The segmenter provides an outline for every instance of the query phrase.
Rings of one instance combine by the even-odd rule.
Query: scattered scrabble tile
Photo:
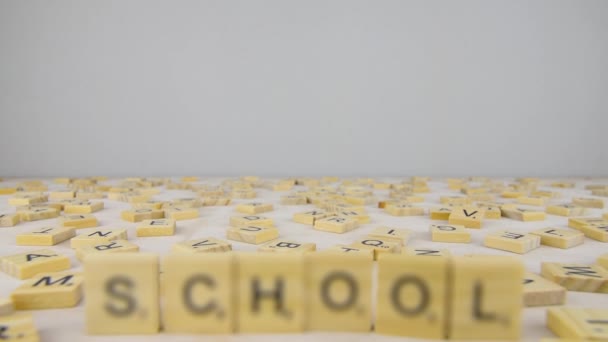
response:
[[[88,256],[84,263],[84,276],[86,280],[84,284],[86,332],[95,335],[144,334],[158,333],[160,323],[159,292],[159,267],[158,256],[146,253],[118,253],[104,255],[100,254]]]
[[[98,220],[94,215],[90,214],[69,214],[58,217],[58,222],[59,226],[64,227],[71,227],[77,229],[87,228],[94,227],[98,226]]]
[[[608,224],[608,220],[601,217],[594,217],[592,218],[569,218],[568,221],[568,226],[575,229],[579,230],[584,227],[587,226],[594,226],[598,227],[603,226],[607,226]]]
[[[0,297],[0,316],[11,314],[14,310],[14,305],[11,299],[9,298],[4,298]]]
[[[604,254],[599,257],[598,258],[597,262],[600,266],[604,267],[608,272],[608,254]]]
[[[100,201],[96,202],[92,202],[87,200],[77,201],[71,203],[64,206],[64,213],[69,214],[84,214],[96,212],[102,210],[104,207],[104,203]]]
[[[281,196],[280,203],[283,205],[304,205],[308,203],[307,199],[305,196],[297,195],[283,195],[285,196]]]
[[[542,245],[560,248],[565,249],[580,245],[584,242],[584,234],[580,232],[566,229],[552,228],[544,228],[530,232],[530,234],[536,235],[540,236]]]
[[[331,216],[321,219],[315,220],[314,229],[322,231],[330,232],[335,233],[344,233],[350,231],[358,227],[359,222],[355,219],[342,216]]]
[[[429,210],[430,218],[432,220],[445,220],[445,221],[449,220],[449,217],[453,209],[453,207],[443,206],[445,207],[436,207]]]
[[[11,298],[17,310],[29,310],[48,309],[72,307],[76,306],[79,302],[82,296],[82,289],[83,277],[80,273],[66,272],[59,272],[57,273],[45,273],[39,274],[23,283],[11,293]]]
[[[355,248],[365,249],[369,249],[373,250],[374,254],[374,259],[377,260],[381,254],[386,253],[399,253],[402,248],[401,242],[397,242],[393,239],[380,238],[378,237],[370,236],[359,239],[350,245]]]
[[[15,213],[13,214],[0,214],[0,227],[12,227],[19,223],[21,220],[20,218],[20,214]]]
[[[42,249],[8,256],[0,257],[2,271],[10,275],[19,279],[26,279],[43,272],[53,272],[62,271],[70,268],[70,261],[68,257],[49,249]]]
[[[525,272],[523,283],[523,292],[524,303],[525,307],[555,305],[561,305],[565,303],[566,297],[566,290],[565,288],[538,275],[529,272]]]
[[[246,214],[253,214],[253,215],[271,211],[273,210],[273,205],[270,203],[253,202],[249,203],[245,203],[237,205],[236,208],[237,211]]]
[[[568,217],[573,216],[582,216],[586,214],[587,210],[586,208],[567,203],[566,204],[550,205],[546,207],[546,212],[549,214]]]
[[[395,216],[420,216],[425,214],[425,209],[421,207],[417,207],[411,204],[407,203],[398,203],[400,204],[387,205],[384,210],[389,214]]]
[[[547,279],[561,285],[570,291],[591,292],[599,292],[608,293],[608,271],[599,266],[593,265],[571,264],[567,264],[547,262],[541,263],[541,275]]]
[[[35,342],[40,342],[40,337],[38,331],[34,323],[31,313],[16,312],[11,314],[0,316],[0,325],[1,337],[3,341]]]
[[[603,199],[592,198],[574,197],[572,199],[573,204],[581,207],[590,208],[594,208],[603,209],[604,207],[604,203]]]
[[[514,220],[525,221],[540,221],[545,220],[546,216],[545,212],[538,210],[534,209],[530,209],[508,205],[501,207],[501,212],[503,217],[506,217]]]
[[[545,197],[539,196],[522,196],[517,198],[517,202],[521,204],[537,206],[541,206],[545,205],[546,199]]]
[[[140,222],[136,228],[136,236],[141,237],[164,236],[170,236],[175,234],[176,225],[175,220],[171,219],[155,219],[151,220],[145,220]]]
[[[25,233],[21,233],[16,236],[16,245],[33,246],[52,246],[69,239],[75,236],[75,232],[73,228],[69,227],[44,227]]]
[[[567,341],[603,341],[608,340],[608,309],[594,309],[567,307],[558,307],[547,309],[547,327],[554,333],[560,337],[569,339]]]
[[[308,252],[312,252],[316,251],[316,244],[312,243],[302,243],[285,240],[277,240],[265,244],[259,247],[258,250],[260,252],[269,252],[292,253],[296,253],[296,254]]]
[[[248,215],[246,216],[234,216],[230,217],[230,225],[233,227],[243,227],[252,226],[269,227],[273,227],[274,223],[272,219],[266,217],[254,215]]]
[[[202,201],[198,198],[181,198],[173,201],[172,203],[174,206],[190,208],[198,208],[202,207]],[[150,202],[149,200],[148,203]]]
[[[376,237],[387,240],[391,240],[403,246],[407,244],[407,243],[411,238],[413,234],[412,230],[395,228],[390,227],[382,226],[376,228],[367,235],[370,237]]]
[[[470,206],[463,206],[461,207],[454,207],[450,213],[448,221],[450,225],[462,225],[468,228],[481,228],[482,222],[484,215],[484,209],[478,207]]]
[[[293,215],[293,221],[299,223],[310,225],[314,225],[314,221],[321,219],[334,215],[333,213],[331,214],[325,211],[319,210],[311,210],[313,211],[309,211],[301,213],[297,213]]]
[[[233,255],[226,253],[204,253],[200,254],[170,254],[164,260],[164,289],[163,330],[169,333],[196,333],[201,334],[232,333],[237,315],[234,311],[233,302],[234,295],[232,289],[236,281],[234,271]]]
[[[498,231],[487,234],[484,239],[484,246],[491,248],[507,251],[520,254],[524,254],[539,247],[541,238],[537,235],[507,231]]]
[[[92,245],[84,246],[76,249],[76,256],[78,260],[82,261],[91,255],[98,254],[124,253],[133,253],[139,251],[139,246],[130,242],[126,240],[114,240],[112,241],[99,243]]]
[[[28,205],[36,203],[42,203],[48,201],[48,196],[41,193],[17,193],[12,197],[8,199],[8,204],[15,206]]]
[[[64,189],[62,190],[58,190],[49,192],[49,199],[54,200],[71,199],[75,197],[75,191],[73,190],[68,189]]]
[[[237,241],[253,244],[259,244],[267,242],[275,239],[279,237],[279,233],[276,228],[268,227],[263,227],[250,226],[246,227],[231,227],[227,229],[227,239]]]
[[[86,246],[96,245],[105,243],[117,240],[127,240],[127,229],[97,229],[97,230],[79,234],[75,237],[70,240],[70,244],[72,249],[80,248]]]
[[[144,202],[134,203],[131,204],[134,209],[145,209],[160,210],[166,203],[167,202],[159,201],[149,200]]]
[[[600,225],[602,226],[595,225],[591,225],[583,226],[579,229],[586,237],[599,241],[604,242],[608,242],[608,224],[604,225]]]
[[[42,207],[38,208],[32,208],[34,209],[20,211],[19,214],[21,221],[27,221],[25,222],[34,221],[55,218],[59,216],[59,212],[56,208],[48,207]]]
[[[171,250],[174,253],[197,253],[220,252],[227,252],[232,250],[231,244],[225,241],[215,238],[210,237],[206,238],[201,238],[193,240],[190,240],[174,244]]]
[[[465,205],[470,204],[471,200],[467,197],[459,196],[441,196],[440,199],[440,203],[442,204],[461,205]]]
[[[182,220],[186,220],[198,218],[200,216],[200,212],[198,208],[192,208],[184,206],[174,206],[169,208],[165,209],[164,216],[171,219],[178,221]]]
[[[371,260],[374,260],[374,253],[373,249],[365,248],[359,248],[347,245],[335,245],[321,252],[340,253],[346,253],[359,254],[363,255]]]
[[[165,212],[161,210],[152,209],[144,208],[136,209],[128,210],[121,212],[121,219],[131,222],[139,222],[145,220],[160,219],[165,217]]]
[[[471,234],[464,226],[460,225],[431,225],[430,228],[431,236],[431,240],[435,242],[465,243],[469,243],[471,240]]]
[[[12,187],[0,187],[0,195],[10,195],[16,193],[17,189],[18,188]]]
[[[444,249],[421,248],[407,247],[401,251],[401,254],[410,255],[417,255],[435,257],[442,256],[440,257],[447,256],[451,256],[450,250]]]

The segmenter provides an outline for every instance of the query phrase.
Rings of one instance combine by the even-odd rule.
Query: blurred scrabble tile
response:
[[[295,213],[293,216],[293,221],[298,223],[310,225],[314,225],[314,223],[316,220],[324,218],[332,215],[334,215],[322,210],[311,210],[313,211],[309,211],[301,213]]]
[[[212,197],[206,197],[202,198],[203,206],[227,206],[231,203],[231,199],[227,197],[220,197],[214,196]]]
[[[58,223],[60,227],[69,227],[77,229],[94,227],[98,226],[98,220],[94,215],[90,214],[70,214],[66,215],[58,217]]]
[[[371,328],[372,296],[372,276],[373,260],[364,254],[333,252],[308,254],[306,258],[308,272],[306,282],[309,295],[307,306],[308,311],[307,330],[321,331],[360,332],[369,332]]]
[[[139,222],[145,220],[160,219],[165,217],[165,212],[161,210],[152,209],[144,208],[139,209],[135,209],[123,211],[121,213],[121,219],[131,222]]]
[[[48,207],[40,207],[27,210],[19,211],[19,214],[21,221],[34,221],[55,218],[59,216],[59,212],[56,208]]]
[[[597,261],[598,265],[602,266],[603,267],[608,271],[608,254],[604,254],[600,256]]]
[[[488,340],[512,340],[519,339],[521,335],[522,305],[524,269],[523,264],[519,258],[496,256],[488,257],[466,257],[453,257],[452,264],[451,316],[448,335],[450,339],[465,340],[479,339]]]
[[[263,227],[250,226],[246,227],[231,227],[227,229],[227,238],[231,240],[253,244],[259,244],[267,242],[275,239],[279,237],[279,233],[276,228],[268,227]]]
[[[228,252],[232,250],[231,244],[225,241],[211,237],[201,238],[185,241],[174,244],[170,250],[174,253],[201,253]]]
[[[356,220],[359,224],[365,224],[370,223],[371,220],[369,215],[366,212],[362,211],[344,210],[340,210],[342,211],[336,211],[335,214],[340,217],[343,217]]]
[[[335,245],[325,250],[321,251],[322,252],[337,253],[335,252],[342,253],[347,253],[359,254],[363,255],[371,260],[374,260],[374,253],[373,249],[367,248],[357,248],[352,246],[346,245],[342,245],[338,244],[340,245]]]
[[[569,218],[568,221],[568,226],[572,228],[580,230],[582,227],[589,226],[597,226],[595,227],[608,225],[608,219],[607,219],[600,217],[594,217],[590,218]]]
[[[245,203],[237,205],[236,208],[237,211],[246,214],[253,214],[253,215],[261,213],[268,212],[273,210],[273,205],[270,203],[252,202],[250,203]]]
[[[113,253],[134,253],[139,251],[139,246],[126,240],[113,240],[113,241],[97,243],[93,245],[89,245],[77,248],[76,249],[76,256],[79,261],[83,261],[88,257],[95,254],[105,254],[105,255]]]
[[[68,257],[49,249],[42,249],[8,256],[0,257],[2,267],[2,271],[10,275],[19,279],[26,279],[43,272],[51,272],[62,271],[70,268],[70,261]]]
[[[98,229],[93,231],[82,233],[70,239],[70,245],[72,249],[80,248],[86,246],[96,245],[106,243],[117,240],[127,240],[127,229]]]
[[[105,192],[97,190],[90,190],[92,191],[84,190],[80,190],[75,193],[75,198],[79,200],[83,200],[102,199],[106,197],[106,196]]]
[[[398,243],[403,246],[406,245],[413,235],[413,231],[406,229],[394,228],[385,226],[377,227],[368,234],[369,237],[376,237]]]
[[[501,207],[501,212],[502,216],[515,220],[524,221],[541,221],[545,220],[546,216],[545,212],[543,211],[508,205]]]
[[[526,194],[522,191],[512,190],[506,190],[508,191],[504,191],[501,193],[501,197],[506,198],[511,198],[516,199],[520,197],[522,197]]]
[[[69,214],[84,214],[96,212],[102,210],[104,207],[104,203],[100,201],[93,202],[86,200],[81,201],[76,201],[71,203],[64,206],[64,213]]]
[[[550,186],[558,188],[574,188],[576,184],[575,182],[568,182],[562,181],[564,182],[554,182],[550,184]]]
[[[15,313],[0,316],[0,331],[2,332],[1,337],[3,341],[22,342],[40,342],[40,337],[38,331],[34,323],[31,313],[13,312]]]
[[[307,199],[305,196],[299,195],[285,195],[280,197],[280,203],[283,205],[304,205],[308,203]]]
[[[331,216],[321,219],[315,220],[314,225],[314,229],[317,230],[335,233],[344,233],[350,231],[358,227],[359,222],[355,219],[341,216]]]
[[[162,209],[166,202],[162,201],[148,200],[149,201],[135,203],[131,203],[132,208],[137,209],[147,209],[158,210]]]
[[[17,192],[17,188],[15,187],[0,187],[0,195],[9,195],[14,194]]]
[[[520,233],[503,230],[490,233],[487,234],[484,239],[484,246],[491,248],[507,251],[520,254],[524,254],[529,252],[534,249],[539,248],[541,239],[540,236],[524,233]]]
[[[163,215],[167,218],[172,219],[176,221],[194,219],[198,218],[200,216],[200,212],[198,208],[192,208],[185,206],[171,206],[173,207],[166,208]]]
[[[372,236],[367,236],[369,237],[364,237],[357,240],[349,246],[360,249],[369,249],[373,250],[374,254],[374,259],[378,260],[379,256],[384,253],[399,253],[402,248],[401,242],[397,242],[393,239],[389,239],[376,237]]]
[[[181,178],[182,183],[183,182],[198,182],[200,180],[199,177],[195,176],[185,176]]]
[[[273,227],[274,223],[272,219],[263,216],[251,215],[247,215],[245,216],[234,216],[230,217],[230,225],[233,227],[243,227],[252,226],[269,227]]]
[[[136,230],[136,236],[141,237],[164,236],[170,236],[175,234],[176,225],[175,220],[171,219],[155,219],[153,220],[146,220],[142,221],[137,225]]]
[[[48,196],[41,193],[33,192],[27,192],[23,193],[16,193],[13,197],[9,198],[8,203],[10,205],[16,206],[47,202],[48,200]]]
[[[200,254],[170,254],[164,260],[164,285],[163,330],[170,333],[211,334],[233,332],[236,317],[233,288],[236,281],[235,277],[233,255],[228,253],[204,253]]]
[[[449,220],[449,217],[453,209],[453,207],[449,206],[444,206],[440,207],[436,207],[429,210],[430,218],[432,220],[445,220],[445,221]]]
[[[564,341],[604,341],[608,340],[608,309],[596,309],[573,307],[557,307],[548,309],[546,321],[547,327],[554,333],[560,337],[568,339]]]
[[[11,299],[10,298],[6,298],[0,297],[0,316],[11,314],[14,310],[14,305]]]
[[[410,255],[415,255],[435,257],[448,257],[452,255],[448,249],[441,249],[423,248],[417,247],[419,248],[411,247],[405,247],[401,252],[401,254]]]
[[[469,243],[471,240],[471,234],[464,226],[460,225],[431,225],[430,228],[431,237],[431,241],[438,242],[461,243]]]
[[[540,276],[530,272],[525,272],[523,283],[523,296],[525,307],[555,305],[561,305],[565,303],[566,297],[566,289],[559,285]]]
[[[12,214],[0,214],[0,227],[12,227],[19,223],[21,221],[20,216],[20,214],[14,213]]]
[[[484,219],[500,219],[502,216],[500,207],[497,205],[487,203],[479,202],[476,206],[484,210]]]
[[[304,328],[306,310],[304,260],[303,255],[298,253],[283,253],[279,255],[272,253],[238,253],[236,262],[238,279],[236,283],[238,300],[236,308],[238,315],[236,322],[236,332],[241,333],[289,333],[302,332]]]
[[[450,213],[448,221],[450,225],[462,225],[468,228],[481,228],[482,222],[484,215],[484,209],[474,206],[463,206],[459,207],[454,207]]]
[[[473,187],[466,185],[460,189],[461,191],[461,193],[469,195],[474,194],[478,194],[487,193],[489,190],[489,188],[481,186],[477,187]]]
[[[378,278],[376,313],[375,332],[382,334],[396,335],[419,338],[443,339],[447,337],[446,327],[449,319],[448,302],[448,294],[449,280],[448,275],[449,257],[428,258],[412,255],[388,254],[382,256],[378,262],[379,273]]]
[[[316,251],[316,244],[312,243],[303,243],[286,240],[280,240],[280,239],[265,244],[260,246],[258,249],[259,252],[267,252],[290,253],[294,253],[296,254]]]
[[[573,216],[582,216],[586,214],[587,210],[586,208],[567,203],[566,204],[552,205],[548,205],[546,208],[546,212],[549,214],[568,217]]]
[[[604,225],[600,225],[602,226],[594,225],[589,225],[583,226],[579,229],[586,237],[599,241],[604,242],[608,242],[608,224]]]
[[[173,200],[172,204],[173,206],[189,208],[198,208],[202,207],[202,201],[198,198],[181,198]]]
[[[73,228],[69,227],[42,227],[26,233],[21,233],[16,236],[16,244],[24,246],[52,246],[69,239],[75,236],[75,232]]]
[[[601,292],[608,293],[608,271],[597,265],[570,264],[547,262],[541,263],[541,275],[547,279],[561,285],[570,291],[591,292]]]
[[[252,199],[257,197],[257,194],[255,190],[234,190],[230,192],[230,197],[234,199]]]
[[[521,204],[537,206],[541,206],[545,205],[546,199],[545,197],[537,196],[520,196],[522,197],[517,197],[517,202]]]
[[[603,209],[604,207],[604,203],[603,199],[591,198],[577,197],[573,197],[571,202],[575,205],[582,207],[589,208],[594,208]]]
[[[67,272],[59,272],[55,273],[42,273],[24,282],[10,294],[16,310],[28,310],[49,309],[73,307],[78,304],[82,296],[82,289],[83,277],[81,273]]]
[[[396,203],[398,204],[387,205],[385,208],[386,213],[395,216],[421,216],[425,214],[425,209],[421,207],[417,207],[411,204],[407,203]]]
[[[540,236],[542,245],[560,248],[565,249],[573,247],[582,244],[584,241],[584,234],[580,232],[566,229],[552,228],[544,228],[530,232],[530,234],[536,235]]]
[[[468,197],[458,196],[441,196],[440,198],[440,202],[441,204],[462,205],[466,205],[471,203],[471,201]]]
[[[142,253],[117,253],[102,255],[103,254],[91,255],[84,261],[84,276],[86,280],[84,284],[86,330],[88,334],[96,335],[147,334],[156,334],[159,329],[159,273],[158,256],[154,254]]]

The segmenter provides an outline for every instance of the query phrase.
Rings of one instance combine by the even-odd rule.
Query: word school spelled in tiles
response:
[[[180,180],[136,177],[119,180],[96,177],[83,179],[7,180],[0,182],[0,297],[0,339],[5,340],[36,341],[42,339],[53,341],[96,339],[95,335],[126,336],[155,333],[154,340],[180,339],[179,335],[248,334],[299,333],[315,336],[316,332],[371,333],[416,338],[467,340],[526,339],[555,335],[568,339],[606,340],[608,321],[608,266],[605,245],[608,240],[608,218],[603,203],[608,187],[600,180],[559,181],[528,178],[495,180],[482,177],[440,180],[417,177],[406,179],[339,179],[334,177],[267,180],[255,177],[232,179],[203,179],[183,176]]]

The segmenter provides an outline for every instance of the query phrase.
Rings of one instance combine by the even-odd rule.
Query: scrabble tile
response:
[[[0,331],[2,332],[1,336],[3,341],[35,342],[39,342],[40,338],[31,313],[16,312],[11,314],[0,316]]]
[[[275,239],[279,237],[279,231],[275,228],[249,226],[247,227],[242,227],[238,228],[234,227],[227,228],[227,239],[237,241],[253,244],[259,244],[267,242]]]
[[[597,226],[595,227],[608,225],[608,220],[600,217],[594,217],[592,218],[569,218],[568,221],[568,227],[570,227],[579,230],[582,228],[586,226]]]
[[[484,219],[500,219],[502,216],[500,207],[495,205],[483,204],[477,204],[478,207],[484,210]]]
[[[150,200],[143,202],[133,203],[131,204],[132,208],[137,209],[145,209],[160,210],[166,203],[167,202],[159,201]]]
[[[136,236],[141,237],[164,236],[170,236],[175,234],[176,225],[175,220],[171,219],[156,219],[152,220],[145,220],[140,222],[136,228]]]
[[[1,257],[2,269],[4,272],[19,279],[25,279],[30,278],[38,273],[62,271],[70,268],[70,261],[68,257],[49,249],[43,249],[7,256]]]
[[[520,254],[524,254],[529,252],[534,249],[538,248],[540,245],[541,236],[524,233],[520,233],[503,230],[487,234],[484,239],[484,246],[491,248],[507,251]]]
[[[69,227],[42,227],[26,233],[21,233],[16,236],[16,245],[33,246],[52,246],[69,239],[75,236],[75,232],[73,228]]]
[[[512,206],[502,206],[501,209],[502,216],[515,220],[524,221],[541,221],[545,220],[546,216],[545,212],[533,209],[529,209],[520,207]]]
[[[0,316],[7,315],[11,314],[14,310],[14,305],[11,299],[9,298],[4,298],[0,297]]]
[[[20,218],[20,214],[15,213],[13,214],[0,214],[0,227],[12,227],[19,223],[21,220]]]
[[[234,216],[230,217],[230,225],[233,227],[245,227],[249,226],[270,227],[274,226],[273,219],[262,216],[252,215],[247,215],[245,216]]]
[[[307,197],[299,195],[284,195],[286,196],[281,196],[280,203],[283,205],[304,205],[308,203]]]
[[[259,252],[265,252],[288,253],[293,253],[297,254],[316,251],[316,244],[312,243],[303,243],[280,239],[261,245],[258,249]]]
[[[478,207],[470,206],[464,206],[462,207],[454,207],[452,211],[449,216],[449,220],[448,221],[450,225],[462,225],[468,228],[481,228],[482,222],[484,215],[484,210]]]
[[[413,235],[413,231],[406,229],[395,228],[384,226],[380,226],[371,231],[368,235],[370,237],[376,237],[398,243],[403,246],[406,245]]]
[[[231,191],[230,194],[231,198],[236,199],[252,199],[257,197],[257,193],[253,190],[234,190],[236,191]]]
[[[271,211],[273,210],[273,205],[270,203],[253,202],[249,203],[245,203],[237,205],[236,208],[237,211],[246,214],[251,214],[253,215]]]
[[[467,243],[471,242],[471,234],[464,226],[460,225],[431,225],[430,228],[431,236],[431,240],[435,242]]]
[[[307,286],[309,297],[307,305],[308,313],[307,330],[322,331],[328,331],[369,332],[371,328],[372,296],[372,274],[373,260],[365,255],[358,253],[325,252],[323,253],[314,253],[306,255],[307,269]]]
[[[195,219],[200,216],[200,210],[197,208],[190,208],[183,206],[175,206],[165,209],[164,216],[168,218],[178,221],[183,220]]]
[[[67,272],[59,272],[57,273],[42,273],[24,282],[16,289],[11,294],[11,298],[17,310],[32,310],[74,307],[78,304],[82,296],[82,289],[83,277],[81,273]]]
[[[68,189],[64,189],[62,190],[58,190],[49,192],[49,199],[52,200],[73,199],[75,196],[75,191],[73,190]]]
[[[359,224],[363,224],[370,223],[371,221],[370,217],[366,212],[349,210],[342,210],[340,211],[336,211],[335,214],[340,217],[343,217],[351,219],[355,219]]]
[[[19,213],[21,221],[27,221],[25,222],[34,221],[55,218],[59,216],[59,210],[51,207],[40,207],[42,208],[37,208],[29,210],[20,211]]]
[[[174,253],[191,253],[228,252],[232,250],[231,244],[225,241],[210,237],[205,238],[200,238],[186,241],[174,244],[170,250]]]
[[[497,339],[506,340],[512,340],[519,339],[521,334],[522,302],[524,269],[523,264],[518,258],[497,256],[487,257],[462,257],[452,257],[451,315],[449,333],[449,339],[466,340],[476,339],[491,340]]]
[[[524,303],[525,307],[555,305],[561,305],[565,303],[566,297],[566,289],[563,287],[553,282],[547,280],[538,275],[529,272],[525,272],[523,283],[523,292]]]
[[[304,328],[304,321],[305,309],[304,268],[303,255],[298,253],[283,253],[279,255],[275,253],[237,253],[237,269],[238,279],[236,283],[237,289],[237,309],[238,315],[236,325],[236,331],[240,333],[259,333],[263,332],[282,333],[302,332]]]
[[[25,192],[27,193],[17,193],[12,197],[8,199],[8,204],[13,206],[28,205],[36,203],[42,203],[48,201],[48,196],[41,193]]]
[[[445,220],[445,221],[449,220],[449,217],[453,209],[453,207],[443,206],[445,207],[436,207],[429,210],[430,218],[432,220]]]
[[[86,280],[84,284],[86,330],[88,334],[98,335],[145,334],[153,334],[159,331],[159,266],[157,255],[146,253],[117,253],[104,255],[100,254],[88,256],[84,263],[84,276]]]
[[[528,205],[538,206],[542,206],[545,205],[546,199],[545,197],[539,196],[522,196],[517,198],[517,203]]]
[[[301,213],[297,213],[293,215],[293,221],[298,223],[310,225],[314,225],[314,222],[319,219],[321,219],[332,215],[334,215],[322,210],[311,210],[313,211],[309,211]]]
[[[93,202],[86,200],[82,200],[84,201],[79,201],[73,202],[64,206],[64,213],[69,214],[84,214],[96,212],[102,210],[104,207],[104,203],[100,201]]]
[[[389,214],[395,216],[421,216],[425,214],[425,209],[421,207],[417,207],[411,204],[407,203],[398,203],[400,204],[386,205],[385,211]]]
[[[570,291],[591,292],[603,292],[608,293],[608,271],[599,266],[594,265],[572,264],[568,264],[548,262],[543,262],[541,265],[541,275],[547,279],[561,285]]]
[[[335,245],[327,249],[320,252],[337,253],[354,254],[359,254],[363,255],[371,260],[374,260],[374,253],[373,249],[365,248],[357,248],[352,246],[346,245]]]
[[[92,255],[104,254],[105,255],[117,253],[134,253],[139,251],[139,246],[130,242],[126,240],[114,240],[107,242],[103,242],[92,245],[84,246],[76,249],[76,256],[79,261],[82,261]]]
[[[209,334],[216,333],[229,333],[233,332],[236,316],[233,289],[236,284],[233,255],[229,253],[202,253],[200,254],[170,254],[164,260],[164,285],[163,330],[169,333]]]
[[[435,257],[447,257],[451,256],[450,250],[444,249],[421,248],[409,247],[405,247],[401,252],[401,254],[410,255],[415,255]]]
[[[375,331],[380,334],[400,335],[409,337],[422,338],[442,339],[446,338],[446,329],[448,318],[448,288],[449,280],[448,276],[449,258],[445,257],[429,258],[412,255],[388,254],[379,259],[378,264],[379,269],[378,278],[376,313]]]
[[[71,227],[77,229],[94,227],[98,226],[98,220],[94,215],[90,214],[69,214],[67,215],[63,215],[58,218],[58,222],[59,226],[64,227]]]
[[[557,307],[547,309],[547,327],[554,333],[560,337],[579,341],[603,341],[608,340],[608,309],[594,309],[567,307]]]
[[[560,248],[565,249],[580,245],[584,242],[584,234],[578,231],[570,230],[566,229],[552,228],[544,228],[530,232],[530,234],[536,235],[540,236],[542,245]]]
[[[75,197],[76,199],[81,200],[102,199],[106,197],[106,196],[105,192],[101,191],[87,191],[81,190],[76,192]]]
[[[16,193],[17,189],[18,188],[12,187],[0,187],[0,195],[10,195]]]
[[[359,222],[355,219],[342,216],[331,216],[321,219],[315,220],[314,229],[317,230],[335,233],[344,233],[352,230],[358,227]]]
[[[198,198],[180,198],[179,199],[175,199],[172,203],[174,206],[190,208],[198,208],[202,207],[202,201]]]
[[[604,207],[604,203],[603,199],[592,198],[574,197],[572,199],[573,204],[581,207],[590,208],[594,208],[603,209]]]
[[[586,237],[599,241],[604,242],[608,242],[608,224],[600,226],[595,225],[591,225],[583,226],[579,229]]]
[[[105,243],[117,240],[127,240],[127,229],[98,229],[96,230],[80,234],[70,240],[70,244],[73,249]]]
[[[471,200],[467,197],[459,196],[441,196],[440,198],[440,202],[441,204],[462,205],[470,204]]]
[[[573,216],[581,216],[586,215],[587,211],[586,208],[574,205],[575,204],[565,203],[567,204],[552,205],[546,206],[546,212],[549,214],[568,217]]]
[[[123,211],[121,213],[121,219],[131,222],[139,222],[144,220],[161,219],[165,217],[165,212],[161,210],[149,209],[143,208],[141,209],[135,209]]]
[[[389,239],[370,236],[364,237],[356,241],[350,245],[355,248],[366,249],[370,249],[374,251],[374,259],[378,261],[380,254],[391,253],[399,253],[402,248],[401,243],[397,242],[393,239]]]
[[[603,267],[608,271],[608,254],[604,254],[600,256],[597,261],[598,265],[602,266]]]

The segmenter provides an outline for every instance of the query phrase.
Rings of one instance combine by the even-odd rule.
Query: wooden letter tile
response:
[[[4,257],[0,258],[2,265],[2,270],[8,274],[19,279],[26,279],[43,272],[53,272],[62,271],[70,268],[70,261],[68,257],[49,249],[43,249]]]
[[[127,233],[126,229],[98,229],[96,230],[83,233],[78,235],[70,240],[71,248],[80,248],[85,246],[89,246],[99,244],[116,240],[127,240]]]
[[[17,310],[31,310],[73,307],[78,304],[82,296],[82,289],[83,277],[81,273],[65,272],[60,272],[56,273],[47,273],[39,274],[23,283],[15,290],[11,293],[11,298]]]
[[[538,275],[526,271],[523,281],[524,291],[524,305],[528,307],[537,306],[557,305],[561,305],[565,303],[566,295],[566,290],[565,288]]]
[[[491,248],[507,251],[515,253],[524,254],[540,246],[541,236],[524,233],[519,233],[507,231],[497,231],[486,235],[484,239],[484,246]]]
[[[472,206],[466,206],[462,207],[454,207],[449,217],[449,225],[462,225],[468,228],[481,228],[482,223],[482,219],[484,216],[485,211],[481,208]]]
[[[275,228],[249,226],[240,228],[232,227],[228,228],[227,233],[227,239],[237,241],[253,244],[261,244],[275,239],[279,237],[279,231]]]
[[[547,315],[547,327],[554,333],[560,337],[569,339],[567,341],[604,341],[608,340],[608,309],[593,309],[564,307],[548,308]]]
[[[567,229],[553,228],[544,228],[537,230],[533,231],[529,234],[537,235],[540,236],[542,245],[560,248],[565,249],[580,245],[584,242],[584,234],[578,231],[571,230]]]
[[[259,252],[267,252],[290,253],[294,253],[298,254],[308,252],[312,252],[316,251],[316,244],[312,243],[303,243],[285,240],[275,240],[277,241],[270,242],[260,246],[258,249]]]
[[[136,228],[136,236],[141,237],[164,236],[170,236],[175,234],[176,225],[175,220],[171,219],[155,219],[153,220],[147,220],[141,221],[139,225]]]
[[[62,227],[69,227],[77,229],[85,228],[94,227],[98,226],[98,220],[94,215],[90,214],[67,214],[69,215],[60,216],[58,219],[58,224]]]
[[[608,293],[608,271],[599,266],[594,265],[572,264],[567,264],[547,262],[541,263],[541,275],[547,279],[561,285],[570,291],[591,292],[603,292]]]
[[[431,225],[430,228],[431,236],[431,240],[435,242],[465,243],[469,243],[471,240],[471,234],[464,226],[460,225]]]
[[[231,244],[225,241],[215,238],[210,237],[206,238],[201,238],[177,243],[173,245],[171,251],[174,253],[201,253],[228,252],[232,250]]]
[[[332,216],[320,219],[314,221],[314,229],[322,231],[330,232],[335,233],[344,233],[350,231],[354,229],[358,226],[359,222],[355,219],[342,216]]]
[[[140,247],[126,240],[113,240],[115,241],[104,242],[93,245],[85,246],[76,249],[76,256],[78,260],[82,261],[91,255],[96,254],[101,254],[128,253],[138,252]]]
[[[75,236],[75,232],[73,228],[67,227],[43,227],[27,233],[21,233],[16,236],[16,245],[37,246],[49,246],[54,245],[69,239]]]

